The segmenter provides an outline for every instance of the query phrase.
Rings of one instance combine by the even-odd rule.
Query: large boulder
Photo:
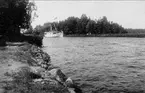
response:
[[[45,71],[42,75],[43,78],[47,80],[50,80],[51,79],[56,81],[56,85],[60,84],[65,87],[66,87],[69,92],[70,93],[82,93],[82,91],[74,82],[71,78],[66,76],[59,68],[55,68],[48,71]]]

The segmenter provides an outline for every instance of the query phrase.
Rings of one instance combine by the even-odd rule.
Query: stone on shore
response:
[[[1,70],[5,69],[4,70],[6,71],[3,71],[4,75],[9,79],[6,79],[5,83],[2,83],[3,84],[3,88],[0,87],[4,93],[23,93],[21,92],[28,93],[82,93],[80,92],[75,92],[76,88],[70,86],[75,86],[72,81],[71,78],[69,78],[63,73],[59,67],[56,67],[51,64],[51,60],[49,55],[41,50],[39,47],[25,43],[24,45],[16,46],[13,43],[12,47],[10,44],[7,48],[7,49],[2,52],[4,54],[1,56],[8,56],[8,58],[4,58],[3,63],[5,63],[1,65],[6,68],[0,69]]]

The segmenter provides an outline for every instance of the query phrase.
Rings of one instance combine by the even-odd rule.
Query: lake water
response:
[[[137,92],[144,93],[145,91],[145,38],[129,38],[121,37],[123,38],[117,37],[119,38],[105,37],[65,37],[61,38],[44,38],[43,43],[45,47],[44,46],[44,51],[46,51],[51,57],[52,64],[59,66],[66,75],[71,77],[80,85],[84,92],[85,93],[99,93],[99,92],[93,92],[94,91],[100,91],[100,92],[101,93],[119,93],[128,91],[128,93],[139,93]],[[110,92],[104,92],[106,91],[112,91]]]

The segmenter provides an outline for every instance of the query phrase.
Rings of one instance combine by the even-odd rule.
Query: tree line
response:
[[[116,23],[108,21],[106,16],[104,16],[101,18],[97,20],[93,20],[89,18],[84,14],[82,14],[82,16],[80,18],[72,16],[73,17],[69,17],[65,20],[57,22],[51,22],[53,23],[47,22],[49,23],[44,23],[44,25],[42,26],[39,25],[35,27],[34,31],[38,33],[41,32],[45,32],[50,31],[50,24],[54,30],[55,25],[58,31],[63,31],[65,35],[79,35],[83,34],[83,35],[100,34],[118,34],[127,33],[127,31],[120,25]]]

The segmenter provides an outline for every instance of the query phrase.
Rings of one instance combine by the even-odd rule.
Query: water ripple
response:
[[[69,76],[70,76],[79,83],[79,85],[83,88],[84,92],[85,93],[92,93],[89,91],[94,90],[98,90],[102,91],[106,89],[110,90],[111,91],[123,91],[122,93],[126,93],[124,92],[127,88],[128,93],[134,93],[128,91],[139,91],[143,89],[145,90],[143,86],[145,86],[145,79],[144,81],[145,75],[145,57],[144,59],[145,53],[145,38],[94,38],[81,38],[74,38],[72,37],[68,38],[64,37],[66,38],[44,38],[43,44],[48,47],[44,49],[46,50],[51,57],[52,63],[61,67],[64,72]],[[120,93],[122,92],[111,92],[114,93]]]

